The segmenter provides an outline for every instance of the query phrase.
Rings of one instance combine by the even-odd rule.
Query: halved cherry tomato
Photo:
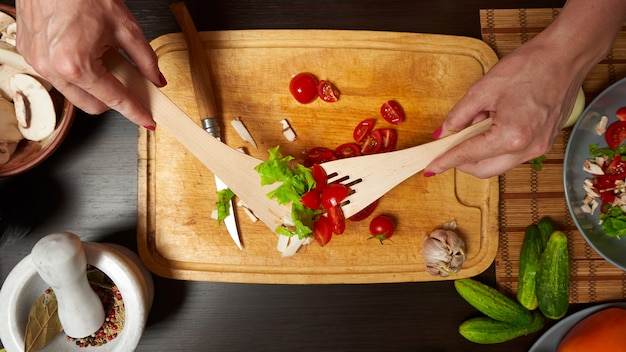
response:
[[[405,119],[405,115],[403,110],[399,103],[393,100],[389,100],[382,105],[380,111],[383,118],[388,122],[392,124],[398,124],[402,123]]]
[[[379,130],[375,130],[371,132],[373,133],[368,134],[362,144],[361,149],[361,154],[365,155],[374,154],[379,152],[382,146],[382,135]]]
[[[326,102],[336,102],[339,98],[339,92],[335,86],[331,82],[324,80],[320,80],[317,86],[317,94],[320,98]]]
[[[378,129],[371,133],[380,133],[382,142],[379,152],[387,152],[392,151],[395,149],[397,142],[397,133],[395,129],[387,128],[382,129]]]
[[[383,215],[378,215],[371,221],[369,227],[371,235],[370,239],[374,238],[378,239],[381,243],[392,236],[395,230],[395,226],[394,222],[390,217]]]
[[[362,121],[355,127],[353,134],[354,139],[357,143],[361,143],[366,137],[373,129],[375,123],[375,119],[366,119]]]
[[[314,164],[320,164],[324,162],[335,160],[338,158],[335,155],[333,150],[323,147],[314,147],[308,151],[303,164],[307,167],[311,167]]]
[[[316,183],[316,185],[314,189],[320,192],[326,187],[328,181],[328,177],[326,172],[325,169],[318,164],[313,164],[312,167],[312,174],[313,178]]]
[[[338,206],[350,193],[350,189],[346,186],[342,184],[337,183],[333,183],[326,186],[323,190],[321,196],[321,203],[323,208],[327,210],[334,206]]]
[[[605,175],[602,177],[605,179],[615,180],[622,179],[626,178],[626,162],[622,158],[621,154],[615,154],[613,158],[609,164],[604,171]]]
[[[373,213],[376,208],[378,204],[379,200],[376,200],[363,209],[350,217],[349,216],[349,220],[354,221],[361,221],[367,218]]]
[[[312,189],[303,195],[301,199],[301,203],[305,206],[311,209],[316,210],[320,209],[321,203],[321,196],[320,192],[315,189]]]
[[[626,138],[626,121],[618,121],[611,124],[607,129],[605,135],[605,139],[609,147],[613,149],[617,148]]]
[[[357,156],[361,155],[361,148],[358,144],[354,143],[344,143],[336,148],[335,150],[335,154],[339,159]]]
[[[343,211],[339,205],[330,207],[327,211],[327,217],[331,220],[332,226],[332,232],[338,235],[342,234],[345,230],[345,217]]]
[[[332,239],[333,231],[333,225],[330,219],[326,216],[320,216],[314,221],[313,228],[314,238],[321,247],[325,246]]]
[[[621,121],[626,121],[626,107],[622,107],[618,109],[616,113],[616,117]]]
[[[289,87],[291,93],[297,101],[303,104],[307,104],[310,103],[316,99],[318,95],[318,81],[316,77],[309,73],[304,72],[296,75],[291,79]]]

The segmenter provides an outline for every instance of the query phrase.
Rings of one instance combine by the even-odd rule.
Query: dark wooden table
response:
[[[499,345],[481,346],[467,342],[456,332],[460,323],[477,312],[458,296],[451,282],[356,285],[309,285],[293,286],[176,281],[155,277],[156,293],[147,328],[141,342],[140,351],[461,351],[526,351],[540,335],[536,334]],[[2,283],[16,263],[27,255],[36,241],[46,234],[57,231],[72,231],[85,241],[114,242],[136,249],[137,128],[117,113],[111,111],[99,116],[90,116],[79,112],[68,138],[57,152],[37,169],[22,176],[0,179],[0,200],[13,205],[0,207],[0,233],[13,240],[0,248],[0,279]],[[478,0],[455,1],[451,0],[318,0],[314,1],[272,0],[198,0],[187,2],[199,30],[307,28],[324,29],[355,29],[434,33],[480,37],[479,8],[560,7],[564,1]],[[150,40],[166,33],[179,31],[166,0],[127,0],[127,4],[143,26],[146,37]],[[32,225],[30,233],[22,239],[13,238],[13,229]],[[494,284],[494,271],[488,270],[478,278],[489,284]],[[14,1],[0,1],[13,6]],[[11,221],[11,229],[4,228]]]

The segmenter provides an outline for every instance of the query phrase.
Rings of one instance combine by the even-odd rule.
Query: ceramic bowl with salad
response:
[[[605,259],[622,270],[626,270],[626,206],[626,79],[622,79],[605,90],[584,110],[581,117],[574,127],[569,140],[564,159],[564,179],[565,193],[569,209],[576,226],[590,245]]]

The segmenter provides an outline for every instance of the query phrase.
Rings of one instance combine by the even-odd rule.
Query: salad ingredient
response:
[[[241,120],[239,116],[237,118],[231,121],[231,124],[240,137],[246,142],[250,143],[251,144],[257,149],[257,145],[254,140],[252,136]]]
[[[336,157],[339,159],[357,156],[360,156],[361,154],[360,146],[356,143],[344,143],[337,147],[334,152]]]
[[[251,221],[254,223],[258,221],[258,219],[245,203],[243,201],[239,200],[237,204],[237,205],[242,207],[244,211]]]
[[[280,122],[282,127],[282,132],[285,138],[290,142],[294,142],[296,139],[296,135],[294,131],[287,120],[283,118]]]
[[[302,196],[301,201],[303,205],[313,210],[317,210],[320,208],[321,204],[321,195],[319,191],[314,188],[309,191]]]
[[[315,100],[318,96],[318,81],[316,77],[311,74],[306,72],[302,72],[293,76],[290,82],[289,87],[290,92],[295,99],[302,104],[306,104],[310,103]]]
[[[383,118],[389,123],[397,125],[405,121],[405,116],[404,112],[402,108],[398,102],[394,100],[390,100],[382,104],[380,111]]]
[[[562,128],[566,128],[574,125],[580,117],[584,110],[586,101],[585,100],[585,94],[583,88],[581,87],[578,92],[576,100],[572,111],[568,119]]]
[[[317,219],[314,223],[314,227],[313,231],[314,233],[314,237],[318,244],[322,247],[326,245],[332,239],[333,231],[333,225],[331,221],[327,216],[321,215]]]
[[[382,146],[383,141],[382,139],[382,135],[379,130],[375,130],[366,136],[362,143],[361,148],[361,154],[365,155],[374,154],[379,152]]]
[[[608,126],[605,135],[605,139],[609,148],[614,149],[621,145],[624,140],[626,140],[626,121],[617,121]]]
[[[332,228],[332,233],[339,235],[344,233],[345,229],[345,217],[343,211],[339,205],[335,205],[328,208],[327,213],[328,218],[331,220]]]
[[[380,133],[382,142],[379,152],[387,152],[392,151],[395,149],[397,142],[397,134],[396,129],[386,128],[376,130],[371,133]]]
[[[573,326],[560,342],[558,348],[557,352],[578,352],[601,351],[623,351],[626,344],[626,310],[618,307],[610,307],[596,312],[584,318]]]
[[[508,323],[515,326],[524,327],[532,323],[533,317],[530,311],[525,308],[519,303],[511,299],[502,293],[495,289],[474,279],[467,278],[454,281],[455,288],[462,298],[464,298],[468,303],[487,316],[495,320]]]
[[[375,120],[373,119],[365,119],[358,123],[354,130],[353,135],[353,137],[356,143],[361,143],[366,137],[372,131],[375,124]]]
[[[322,167],[318,164],[313,164],[312,167],[312,174],[315,184],[315,185],[314,189],[320,192],[326,187],[328,180],[327,174],[324,168]]]
[[[15,74],[9,80],[9,87],[15,108],[15,112],[18,122],[18,127],[24,138],[35,141],[40,141],[52,134],[56,125],[56,111],[51,97],[46,88],[35,78],[27,74]]]
[[[315,164],[321,164],[328,161],[336,160],[337,158],[333,150],[323,147],[315,147],[308,150],[304,162],[304,166],[310,167]]]
[[[556,230],[556,228],[553,222],[547,217],[543,217],[537,224],[540,233],[542,245],[541,246],[541,252],[543,252],[551,234]]]
[[[318,95],[323,101],[328,102],[336,102],[339,98],[339,92],[335,86],[331,82],[324,80],[320,80],[317,87],[318,91]]]
[[[425,237],[422,246],[422,253],[426,268],[429,273],[436,276],[447,277],[455,274],[460,270],[465,259],[465,245],[463,241],[455,231],[457,226],[454,220],[443,225],[442,229],[437,229],[433,231]]]
[[[604,115],[600,118],[600,120],[596,125],[594,131],[595,129],[596,134],[600,136],[604,134],[606,132],[606,128],[608,124],[608,116]]]
[[[626,121],[626,107],[620,107],[616,112],[616,117],[621,121]]]
[[[463,337],[472,342],[482,344],[494,344],[509,341],[516,338],[534,333],[540,330],[544,327],[544,320],[541,314],[537,312],[533,312],[531,322],[525,325],[516,325],[500,321],[487,317],[477,317],[469,319],[462,323],[459,327],[459,332]]]
[[[347,186],[338,183],[336,184],[333,183],[326,186],[323,190],[321,194],[321,204],[323,208],[327,210],[335,206],[339,206],[342,201],[350,194],[350,190]]]
[[[230,200],[234,197],[233,191],[228,188],[226,188],[218,191],[218,199],[216,203],[217,213],[217,218],[218,224],[220,223],[230,215],[231,208],[231,204]]]
[[[538,226],[533,224],[526,228],[525,234],[520,253],[518,285],[517,294],[517,299],[523,306],[529,310],[533,310],[538,307],[538,303],[536,293],[536,277],[539,265],[539,261],[542,251],[543,246],[541,234]]]
[[[376,200],[363,209],[350,217],[349,216],[349,220],[354,221],[361,221],[369,217],[374,211],[377,207],[379,200]]]
[[[394,222],[390,217],[383,215],[379,215],[372,219],[369,225],[370,234],[373,236],[368,239],[378,239],[382,245],[383,241],[389,239],[393,234],[395,230],[395,226]]]
[[[536,158],[531,159],[529,162],[534,171],[541,171],[542,169],[543,163],[545,162],[546,158],[545,154]]]
[[[567,246],[568,241],[566,235],[560,231],[554,231],[550,236],[545,248],[540,258],[537,274],[537,281],[536,292],[538,303],[538,307],[545,317],[556,320],[562,318],[567,312],[569,304],[570,280],[570,273],[569,256]]]

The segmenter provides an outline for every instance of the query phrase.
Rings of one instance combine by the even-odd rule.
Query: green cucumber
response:
[[[487,317],[476,317],[465,321],[459,327],[459,332],[463,337],[472,342],[482,344],[492,344],[506,342],[518,337],[534,333],[540,330],[544,327],[544,320],[542,314],[534,311],[530,324],[522,326],[515,325],[503,322]]]
[[[519,271],[517,295],[517,299],[520,304],[529,310],[533,310],[538,307],[538,303],[536,293],[536,275],[538,270],[540,257],[542,253],[543,244],[540,231],[538,225],[529,225],[526,230],[520,254]]]
[[[549,218],[545,217],[538,222],[537,226],[539,229],[542,238],[542,242],[543,242],[541,250],[543,251],[551,234],[556,230],[556,228],[553,223]]]
[[[537,281],[536,292],[539,308],[545,317],[556,320],[562,318],[567,312],[569,304],[570,280],[570,268],[567,238],[563,232],[559,231],[554,231],[550,236],[545,249],[540,258],[537,274]]]
[[[531,312],[519,303],[513,300],[497,290],[476,280],[469,278],[463,279],[455,280],[454,284],[457,291],[468,303],[484,314],[493,319],[519,326],[525,326],[531,323],[532,317]]]

